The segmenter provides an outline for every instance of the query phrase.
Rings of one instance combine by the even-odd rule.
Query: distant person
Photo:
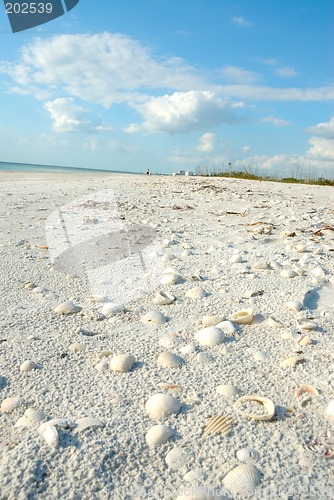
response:
[[[146,175],[150,175],[150,169],[147,169],[146,174]]]

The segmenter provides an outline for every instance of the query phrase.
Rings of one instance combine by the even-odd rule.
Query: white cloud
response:
[[[307,132],[315,135],[319,137],[322,137],[328,139],[334,139],[334,117],[332,117],[329,122],[322,122],[312,127],[307,128]]]
[[[240,16],[233,16],[231,20],[232,24],[234,24],[239,26],[248,27],[252,27],[253,25],[254,24],[249,21],[247,21],[244,17]]]
[[[263,123],[270,123],[276,126],[281,127],[288,126],[292,124],[292,122],[286,120],[271,116],[266,116],[268,117],[261,118],[259,121]]]
[[[323,160],[332,161],[334,166],[334,139],[327,139],[320,137],[312,137],[309,141],[312,147],[308,150],[307,155],[312,158],[318,159],[319,160]]]
[[[133,107],[140,113],[144,120],[143,124],[132,124],[126,128],[126,132],[137,132],[142,130],[151,132],[158,131],[166,132],[170,133],[183,132],[214,126],[224,123],[234,123],[238,119],[232,106],[229,101],[218,96],[215,93],[207,91],[190,91],[188,92],[176,92],[171,95],[166,95],[159,97],[154,97],[142,104],[133,104]]]
[[[44,109],[49,112],[50,115],[53,122],[53,129],[58,132],[76,132],[99,131],[111,130],[107,127],[100,123],[95,123],[85,118],[87,111],[84,107],[75,104],[73,98],[58,98],[52,101],[49,101],[44,104]]]
[[[214,150],[216,135],[213,133],[209,133],[209,132],[202,135],[199,141],[199,145],[196,148],[197,151],[204,152],[204,153],[211,152]]]
[[[232,82],[243,83],[253,83],[258,81],[261,79],[260,75],[255,72],[251,71],[235,66],[227,65],[220,72],[224,79]]]
[[[294,68],[290,66],[288,66],[284,67],[276,68],[274,72],[277,75],[280,77],[285,78],[289,78],[293,77],[298,76],[298,72]]]
[[[302,101],[306,102],[329,101],[334,101],[334,85],[307,89],[293,87],[289,88],[278,88],[262,85],[243,85],[237,84],[235,85],[223,85],[218,87],[217,90],[221,95],[229,98],[246,99],[261,101]]]

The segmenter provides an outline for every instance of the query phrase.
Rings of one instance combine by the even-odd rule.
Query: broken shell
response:
[[[184,280],[182,276],[176,273],[166,273],[161,280],[160,283],[164,285],[172,285],[182,283],[184,282]]]
[[[325,410],[324,415],[326,418],[331,420],[334,419],[334,400],[331,400],[328,404]]]
[[[222,321],[214,326],[221,329],[225,332],[224,333],[230,334],[234,334],[237,331],[235,327],[231,321],[228,320]]]
[[[28,408],[24,413],[24,415],[18,419],[19,420],[15,423],[14,427],[28,427],[34,424],[34,423],[38,423],[41,422],[46,419],[46,415],[41,411],[32,409],[33,408]]]
[[[301,338],[298,342],[301,346],[306,346],[311,344],[312,342],[312,338],[308,335],[306,336]]]
[[[130,371],[135,363],[135,359],[132,355],[128,354],[119,354],[121,355],[114,356],[111,360],[109,364],[109,368],[113,371],[125,373]]]
[[[74,303],[70,301],[67,301],[57,306],[54,310],[54,312],[58,314],[65,315],[74,314],[80,311],[81,309],[80,307],[75,305]]]
[[[294,277],[297,276],[297,273],[294,271],[290,269],[286,269],[284,270],[280,273],[282,277],[288,278],[289,279]]]
[[[210,362],[212,361],[212,357],[210,355],[205,352],[199,352],[196,356],[196,361],[201,364],[205,364]]]
[[[239,388],[233,385],[229,384],[224,384],[216,387],[216,392],[221,395],[227,397],[233,397],[240,393],[241,392]]]
[[[151,427],[146,434],[145,439],[149,447],[153,447],[158,446],[167,442],[174,434],[174,430],[169,427],[165,425],[156,425],[152,427]]]
[[[160,366],[166,368],[177,368],[181,366],[183,362],[183,359],[179,356],[171,352],[164,352],[159,355],[157,362],[158,366]]]
[[[29,372],[37,368],[37,367],[36,363],[30,360],[25,360],[20,366],[20,371],[23,372]]]
[[[317,325],[313,322],[309,320],[305,319],[302,319],[297,322],[297,326],[301,329],[311,331],[311,330],[315,330],[317,327]]]
[[[246,417],[253,420],[270,420],[274,416],[275,410],[275,406],[273,402],[268,398],[255,395],[246,395],[239,398],[234,405],[237,411]],[[247,409],[245,410],[241,408],[242,404],[247,402],[256,403],[252,405],[252,410]],[[257,411],[252,411],[255,407]]]
[[[104,424],[98,419],[91,417],[83,417],[76,420],[76,427],[75,432],[78,433],[82,432],[91,427],[104,427]]]
[[[230,416],[222,415],[217,416],[209,417],[204,428],[204,432],[203,435],[206,436],[212,434],[228,434],[231,429],[231,424],[235,420]]]
[[[179,348],[179,351],[183,354],[191,354],[196,352],[197,350],[196,345],[192,343],[188,344]]]
[[[0,409],[1,409],[1,412],[6,413],[8,413],[20,406],[21,402],[21,400],[17,397],[9,397],[11,398],[6,398],[6,399],[2,401]]]
[[[252,461],[256,461],[260,459],[259,453],[251,448],[249,448],[245,447],[240,449],[236,452],[236,456],[239,461],[244,463],[248,463]]]
[[[303,307],[302,303],[298,301],[290,301],[286,303],[286,305],[289,310],[296,311],[296,312],[300,311]]]
[[[208,316],[203,316],[202,320],[202,324],[204,327],[211,326],[216,326],[216,325],[224,320],[224,318],[218,315],[206,315]]]
[[[71,344],[70,343],[69,350],[74,353],[84,352],[86,349],[86,345],[81,343],[76,342]]]
[[[158,305],[168,305],[172,304],[175,300],[175,296],[168,292],[161,291],[157,291],[153,300],[154,303]]]
[[[301,356],[292,356],[283,360],[280,364],[281,367],[286,368],[291,367],[299,363],[301,363],[305,361],[305,358]]]
[[[215,346],[219,345],[223,343],[225,338],[224,332],[219,328],[215,327],[206,327],[206,328],[199,330],[195,335],[195,339],[200,345],[205,346]]]
[[[270,316],[267,321],[267,324],[272,327],[278,328],[282,328],[284,327],[283,323],[272,316]]]
[[[164,316],[160,311],[156,310],[146,313],[140,320],[142,323],[150,325],[157,325],[165,323],[167,321],[167,317]]]
[[[262,474],[260,472],[256,467],[251,464],[243,464],[236,467],[229,472],[225,477],[223,481],[224,486],[229,490],[235,495],[247,495],[251,494],[254,490],[260,483],[262,478]]]
[[[98,354],[98,359],[103,360],[101,359],[106,358],[113,355],[113,352],[109,350],[105,350],[107,351],[103,351]]]
[[[170,450],[167,454],[165,458],[166,463],[171,469],[179,471],[186,471],[188,465],[191,460],[191,455],[188,449],[177,446]]]
[[[104,304],[101,310],[101,312],[104,316],[109,317],[110,317],[119,313],[123,311],[124,310],[123,306],[115,303],[108,303]]]
[[[319,394],[319,393],[315,387],[311,385],[305,384],[303,385],[302,385],[297,389],[295,393],[296,397],[300,397],[301,395],[306,393],[309,394],[316,396],[320,395]]]
[[[150,397],[147,401],[145,405],[145,409],[150,418],[155,420],[168,417],[170,415],[176,413],[180,410],[181,406],[180,401],[176,398],[168,394],[161,393],[157,393]]]
[[[194,287],[187,291],[185,295],[186,297],[196,299],[200,299],[205,297],[209,294],[201,287]]]
[[[239,324],[250,324],[252,321],[254,316],[253,314],[253,310],[251,309],[244,309],[246,310],[241,310],[236,312],[232,314],[231,318],[230,318],[232,322]]]
[[[56,447],[58,445],[59,441],[59,435],[55,426],[47,422],[46,423],[41,425],[39,429],[39,431],[41,435],[44,439],[46,443],[50,446]]]

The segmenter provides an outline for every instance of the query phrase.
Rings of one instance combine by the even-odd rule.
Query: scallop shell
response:
[[[230,318],[232,322],[239,324],[250,324],[252,321],[254,317],[253,310],[251,309],[244,309],[246,310],[241,310],[236,312],[232,314],[231,318]]]
[[[167,317],[164,316],[160,311],[156,310],[146,313],[140,320],[142,323],[150,325],[158,325],[163,324],[167,321]]]
[[[20,406],[21,402],[21,400],[17,397],[9,397],[11,398],[6,398],[6,399],[2,401],[0,409],[2,413],[8,413]]]
[[[123,311],[124,310],[123,306],[115,303],[108,303],[104,304],[101,310],[101,312],[104,316],[109,317],[110,317],[119,313]]]
[[[319,393],[315,387],[311,385],[307,384],[303,384],[305,385],[302,385],[297,389],[295,393],[296,397],[300,397],[303,394],[310,394],[318,397]]]
[[[157,362],[158,366],[160,366],[166,368],[177,368],[181,366],[183,362],[183,359],[179,356],[171,352],[164,352],[159,355]]]
[[[59,435],[55,426],[47,422],[47,423],[41,425],[39,430],[41,435],[49,446],[55,447],[58,445],[59,441]]]
[[[41,411],[30,408],[29,408],[24,412],[23,416],[18,419],[14,426],[15,428],[20,427],[29,427],[35,423],[39,423],[46,419],[46,415]]]
[[[170,414],[178,413],[181,407],[180,401],[176,398],[168,394],[161,393],[157,393],[150,397],[147,401],[145,405],[145,409],[150,418],[155,420],[168,417]]]
[[[84,431],[89,428],[94,427],[104,427],[104,424],[99,419],[91,417],[83,417],[76,420],[76,430],[75,428],[76,433],[79,433]]]
[[[334,400],[331,400],[328,404],[325,410],[324,415],[326,418],[331,420],[334,419]]]
[[[236,467],[229,472],[225,477],[223,481],[224,486],[229,490],[235,495],[248,495],[261,483],[262,475],[256,467],[251,464],[243,464]]]
[[[290,279],[297,276],[297,273],[294,271],[290,269],[285,269],[279,274],[283,277]]]
[[[206,436],[212,434],[228,434],[231,429],[231,424],[235,420],[230,416],[222,415],[218,415],[220,416],[214,416],[209,418],[207,421],[205,426],[203,435]]]
[[[255,395],[246,395],[239,398],[236,402],[234,406],[239,413],[250,419],[255,420],[270,420],[274,416],[275,410],[275,406],[273,402],[268,398]],[[258,403],[257,408],[261,408],[262,411],[260,415],[258,412],[253,412],[253,413],[248,410],[243,410],[241,407],[242,403],[246,402],[251,402]]]
[[[156,425],[152,427],[151,427],[146,434],[145,439],[149,447],[153,447],[158,446],[167,442],[174,434],[174,430],[169,427],[165,425]]]
[[[186,297],[196,299],[200,299],[205,297],[209,294],[201,287],[194,287],[187,291],[185,295]]]
[[[280,363],[280,365],[282,368],[286,368],[291,367],[299,363],[301,363],[305,361],[305,358],[301,356],[297,355],[296,356],[292,356],[285,359]]]
[[[195,339],[200,345],[205,346],[215,346],[219,345],[223,343],[225,339],[225,335],[223,331],[219,328],[215,327],[206,327],[206,328],[199,330],[195,335]]]
[[[66,301],[66,302],[59,304],[54,310],[55,313],[63,315],[75,314],[81,310],[81,308],[77,306],[72,302],[70,301]]]
[[[202,324],[204,327],[211,326],[216,326],[216,325],[224,320],[224,317],[217,315],[206,315],[208,316],[203,316],[202,320]]]
[[[166,273],[161,280],[160,283],[164,285],[172,285],[182,283],[184,282],[184,280],[182,276],[176,273]]]
[[[175,296],[168,292],[161,291],[157,291],[153,300],[154,303],[158,305],[168,305],[172,304],[175,300]]]
[[[260,459],[259,453],[251,448],[249,448],[245,447],[240,449],[236,452],[236,456],[239,461],[243,463],[248,463],[252,461],[256,461]]]
[[[231,384],[223,384],[216,387],[216,392],[221,395],[227,397],[234,397],[241,392],[239,388]]]
[[[25,360],[20,366],[20,371],[23,372],[29,372],[37,368],[37,367],[36,363],[30,360]]]
[[[228,320],[222,321],[214,326],[221,329],[225,332],[224,333],[230,334],[234,334],[237,331],[235,327],[231,321]]]
[[[114,356],[111,360],[109,364],[109,368],[113,371],[125,373],[130,371],[135,363],[135,359],[132,355],[128,354],[119,354],[121,355]]]

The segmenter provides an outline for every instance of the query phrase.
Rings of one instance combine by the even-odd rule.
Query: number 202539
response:
[[[41,2],[37,3],[31,2],[25,3],[5,3],[6,9],[6,13],[9,14],[52,14],[52,3],[43,3]]]

